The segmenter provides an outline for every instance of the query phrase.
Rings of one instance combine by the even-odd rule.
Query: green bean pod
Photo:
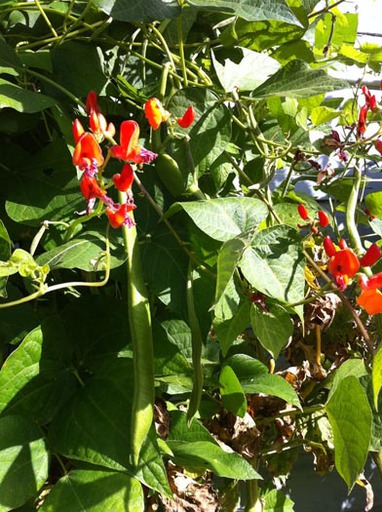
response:
[[[193,384],[187,416],[187,421],[189,425],[197,413],[199,408],[203,389],[204,375],[203,377],[202,355],[202,338],[199,323],[195,309],[193,291],[193,270],[190,262],[188,273],[186,299],[187,297],[187,306],[188,320],[191,331],[192,355],[192,360],[194,372],[193,379]]]
[[[137,466],[141,447],[152,425],[155,394],[154,379],[154,364],[153,343],[150,308],[147,291],[142,271],[136,227],[122,226],[127,261],[128,313],[133,352],[133,360],[134,382],[131,431],[131,456],[132,464]],[[120,193],[120,203],[124,202],[124,193]]]

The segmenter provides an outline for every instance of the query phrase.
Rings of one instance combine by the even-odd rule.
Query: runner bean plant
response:
[[[55,512],[154,511],[291,511],[301,506],[289,493],[289,478],[299,457],[308,452],[312,471],[322,475],[334,470],[342,477],[344,497],[359,485],[365,490],[365,511],[373,508],[373,490],[363,472],[368,459],[372,459],[382,478],[382,351],[380,347],[382,302],[382,192],[378,188],[382,149],[381,46],[361,42],[357,36],[358,15],[347,0],[275,0],[271,2],[220,0],[165,0],[7,1],[0,6],[1,219],[0,224],[0,333],[2,364],[0,375],[0,510]],[[344,67],[358,77],[350,82],[337,76]]]

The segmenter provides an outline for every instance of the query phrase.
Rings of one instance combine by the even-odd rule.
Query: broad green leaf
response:
[[[329,393],[327,401],[329,401],[336,390],[338,385],[341,381],[349,376],[355,376],[358,380],[367,375],[365,364],[363,360],[358,358],[350,359],[346,361],[335,371],[333,381]]]
[[[212,60],[216,73],[221,84],[226,92],[230,92],[236,87],[241,91],[249,91],[254,89],[266,80],[279,69],[280,65],[277,61],[266,54],[253,51],[243,48],[243,58],[237,63],[227,58],[222,65],[216,58],[213,52],[211,54]],[[252,72],[256,68],[256,73]]]
[[[249,244],[253,236],[252,232],[236,237],[224,243],[219,252],[217,264],[217,277],[214,308],[215,316],[223,320],[231,318],[236,312],[238,295],[235,291],[234,273],[245,249]]]
[[[72,512],[99,512],[100,510],[118,512],[144,512],[144,500],[142,488],[139,481],[126,474],[118,472],[93,470],[73,470],[59,480],[51,489],[40,510],[42,512],[65,512],[69,510]]]
[[[339,49],[345,42],[351,45],[355,43],[357,35],[358,14],[343,14],[336,10],[335,14],[339,15],[334,17],[330,14],[325,14],[318,22],[316,27],[314,49],[315,52],[322,55],[323,50],[327,45],[330,36],[330,45]]]
[[[187,169],[191,172],[190,165],[190,154],[191,152],[192,161],[197,170],[199,176],[203,175],[223,152],[231,140],[231,118],[227,107],[221,102],[215,92],[209,89],[193,88],[188,88],[178,92],[171,97],[171,101],[168,106],[173,116],[179,118],[183,115],[190,104],[194,107],[195,119],[190,128],[184,129],[177,127],[187,137],[175,142],[174,148],[177,152],[170,154],[177,162],[180,169]]]
[[[31,422],[21,416],[10,415],[0,418],[0,480],[1,484],[0,501],[0,512],[6,512],[24,504],[30,497],[35,497],[47,478],[49,457],[41,431]]]
[[[240,382],[245,393],[263,393],[269,395],[278,397],[292,404],[301,409],[301,407],[298,396],[292,386],[280,376],[275,374],[269,374],[267,367],[257,360],[244,354],[232,356],[225,360],[225,364],[229,365],[234,371],[237,377]]]
[[[249,21],[264,20],[278,20],[297,25],[301,24],[289,8],[284,0],[274,0],[270,1],[256,0],[246,0],[242,1],[236,0],[188,0],[190,4],[202,9],[230,13]]]
[[[271,355],[273,359],[277,359],[281,351],[287,344],[293,332],[293,323],[289,313],[279,304],[272,303],[268,305],[266,309],[264,309],[260,306],[254,305],[251,309],[251,322],[254,333],[262,345]]]
[[[258,88],[254,90],[252,94],[254,98],[259,99],[274,96],[287,96],[296,98],[307,97],[349,87],[349,85],[346,81],[330,77],[323,69],[311,69],[308,64],[299,60],[294,60],[289,62]]]
[[[276,489],[272,489],[265,492],[266,493],[261,493],[260,497],[264,505],[262,512],[294,512],[294,502],[282,492]]]
[[[130,463],[132,390],[133,382],[132,361],[124,358],[119,358],[104,366],[101,373],[88,380],[82,389],[72,398],[71,402],[56,415],[50,426],[50,440],[54,449],[66,457],[86,462],[118,471],[126,472],[151,488],[165,495],[169,495],[169,489],[165,469],[155,440],[155,436],[151,434],[147,436],[141,450],[140,459],[138,468],[133,468]]]
[[[226,452],[219,446],[214,443],[203,441],[190,442],[188,443],[172,441],[168,443],[175,457],[173,457],[175,464],[187,467],[196,468],[201,468],[212,471],[218,476],[227,478],[243,480],[260,479],[261,477],[244,458],[235,452]]]
[[[325,124],[339,116],[341,112],[332,108],[327,107],[323,106],[319,106],[312,109],[311,118],[313,125],[317,126]]]
[[[170,444],[172,442],[183,443],[206,442],[218,445],[214,437],[200,421],[196,419],[189,425],[187,421],[187,414],[178,410],[174,410],[169,412],[171,420],[170,423],[170,428],[168,437],[166,441]]]
[[[174,0],[133,0],[91,0],[92,5],[93,4],[110,16],[112,16],[115,20],[127,22],[143,22],[173,18],[177,17],[180,13],[179,3]]]
[[[338,472],[344,480],[350,492],[359,474],[363,469],[367,457],[371,435],[371,426],[372,416],[370,406],[365,391],[355,376],[350,375],[340,381],[335,391],[326,405],[326,411],[333,430],[335,453],[335,465]]]
[[[239,18],[236,22],[231,24],[222,34],[220,38],[224,46],[244,47],[259,52],[272,48],[276,48],[276,52],[272,51],[272,57],[278,59],[275,55],[284,48],[289,42],[298,40],[303,36],[305,29],[299,26],[277,20],[265,20],[249,22]],[[261,70],[254,68],[253,71],[255,78],[258,74],[263,77]],[[293,59],[297,55],[302,58],[299,53],[293,55]]]
[[[220,198],[203,201],[193,201],[185,203],[176,203],[176,211],[181,207],[188,214],[196,225],[204,232],[212,238],[224,242],[248,230],[258,226],[268,216],[268,210],[264,203],[259,200],[245,197],[239,198],[228,198]],[[175,211],[171,208],[170,212]]]
[[[62,86],[66,88],[80,98],[85,99],[90,89],[94,89],[99,93],[103,90],[108,80],[104,70],[105,60],[103,54],[95,44],[90,44],[74,41],[65,40],[60,44],[53,47],[50,52],[53,70],[53,79]]]
[[[7,74],[15,76],[19,76],[19,71],[22,66],[22,64],[13,48],[6,43],[4,39],[0,38],[0,74]]]
[[[76,383],[73,373],[68,372],[68,357],[70,353],[68,342],[62,323],[58,318],[54,317],[44,323],[42,327],[38,327],[28,334],[20,345],[12,353],[7,359],[0,372],[0,412],[8,414],[22,414],[27,415],[38,423],[43,424],[50,420],[59,407],[69,400],[75,389]]]
[[[54,99],[42,94],[24,89],[6,80],[0,78],[0,108],[10,108],[22,113],[32,113],[39,112],[45,109],[53,106],[56,102]]]
[[[213,327],[220,344],[221,349],[223,356],[227,355],[228,350],[237,337],[243,333],[250,323],[250,302],[247,300],[240,304],[236,313],[232,318],[224,321],[220,318],[215,318],[214,320]]]
[[[32,331],[41,322],[36,311],[31,302],[4,309],[0,309],[0,343],[7,343],[11,345],[16,345],[20,343],[30,331]],[[15,301],[21,299],[23,296],[19,290],[9,281],[6,286],[6,300],[1,302]],[[20,320],[22,317],[22,323]]]
[[[219,378],[220,391],[223,405],[227,410],[240,417],[244,417],[247,409],[247,400],[239,381],[235,373],[231,367],[227,365],[224,365],[220,373]]]
[[[141,247],[141,254],[143,270],[148,283],[153,293],[155,293],[159,300],[180,316],[184,316],[186,308],[186,298],[185,294],[186,286],[186,279],[188,264],[188,256],[180,246],[173,236],[164,225],[160,225],[152,233],[150,237],[145,240]]]
[[[373,358],[372,375],[373,394],[374,400],[374,407],[378,412],[378,398],[380,390],[382,386],[382,343],[378,348],[377,352],[375,353]]]
[[[371,215],[376,216],[374,217],[382,218],[382,191],[378,191],[376,192],[372,192],[366,195],[365,200],[365,204]]]
[[[288,226],[282,225],[262,230],[255,236],[250,247],[245,250],[240,264],[241,271],[252,287],[268,296],[280,301],[292,303],[299,302],[304,298],[304,269],[305,265],[302,250],[301,240],[297,232]]]
[[[12,177],[13,185],[7,194],[6,207],[7,214],[16,222],[34,226],[39,226],[43,220],[60,221],[73,218],[76,211],[80,211],[86,209],[86,203],[79,189],[79,183],[76,177],[70,154],[64,141],[57,140],[45,147],[31,158],[31,156],[23,162],[18,163],[18,167],[14,171]]]
[[[101,235],[96,232],[88,232],[80,235],[76,238],[44,253],[37,258],[37,262],[41,265],[47,264],[51,270],[61,268],[73,269],[76,268],[87,271],[105,270],[105,241]],[[120,266],[125,260],[125,256],[123,247],[119,239],[115,245],[111,240],[111,250],[110,267],[113,268]]]

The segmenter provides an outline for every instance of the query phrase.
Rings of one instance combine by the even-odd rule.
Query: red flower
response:
[[[140,130],[138,123],[132,120],[128,120],[121,123],[120,132],[120,145],[115,145],[110,149],[111,155],[123,161],[129,161],[138,164],[145,163],[149,163],[158,156],[156,154],[144,148],[142,148],[138,145]]]
[[[134,222],[128,213],[136,208],[136,205],[133,203],[129,204],[125,202],[116,209],[112,207],[108,207],[106,210],[106,215],[108,216],[110,224],[113,228],[118,228],[123,225],[127,225],[130,227],[134,225]]]
[[[381,155],[382,153],[382,140],[380,139],[378,139],[374,141],[374,145],[377,150]]]
[[[106,118],[100,113],[93,112],[89,116],[89,121],[90,127],[93,133],[96,136],[97,140],[102,141],[105,136],[111,138],[115,135],[115,127],[113,123],[107,124]]]
[[[363,290],[359,296],[356,300],[357,304],[364,308],[366,312],[370,315],[379,314],[377,313],[382,313],[382,293],[377,289],[370,289],[368,290]]]
[[[333,277],[336,284],[342,291],[346,288],[349,281],[358,271],[360,267],[360,263],[357,256],[352,250],[347,248],[345,242],[341,240],[340,243],[341,250],[337,251],[329,236],[324,238],[324,249],[330,258],[328,264],[328,271]]]
[[[101,188],[98,182],[95,177],[91,177],[84,175],[81,180],[80,184],[80,188],[83,196],[88,201],[92,199],[98,198],[102,198],[106,195],[106,191]]]
[[[362,257],[360,260],[360,265],[364,267],[370,267],[374,265],[380,258],[382,254],[381,248],[375,243],[373,243]]]
[[[81,123],[81,122],[77,119],[76,118],[72,126],[72,131],[75,142],[77,144],[81,137],[83,135],[85,131]]]
[[[360,267],[360,264],[358,259],[354,252],[350,249],[342,249],[344,250],[337,251],[330,259],[328,263],[328,271],[333,277],[338,287],[342,290],[346,288],[349,281],[358,271]]]
[[[93,167],[98,167],[102,165],[104,160],[101,149],[94,136],[90,132],[85,132],[79,139],[76,145],[73,155],[72,160],[74,165],[79,167],[83,171],[89,169]]]
[[[190,105],[187,109],[185,113],[182,117],[177,119],[177,122],[180,127],[184,128],[188,128],[193,122],[195,118],[195,112],[192,105]]]
[[[357,135],[360,139],[362,137],[366,130],[366,123],[368,108],[367,104],[362,107],[361,107],[360,111],[357,125],[356,129]]]
[[[93,90],[91,90],[88,94],[86,101],[86,108],[87,114],[90,116],[94,111],[97,115],[100,111],[98,104],[97,97],[97,93]]]
[[[149,99],[145,104],[144,109],[145,115],[150,125],[154,130],[158,129],[161,123],[167,121],[170,115],[168,111],[165,110],[162,104],[158,99],[154,97]]]
[[[318,213],[318,222],[321,228],[322,227],[327,227],[330,223],[330,219],[327,213],[321,210],[319,210]]]
[[[120,191],[125,192],[130,189],[134,180],[134,176],[133,169],[130,164],[126,163],[123,167],[121,173],[113,175],[113,181],[116,188]]]
[[[362,92],[365,96],[366,104],[368,108],[372,111],[375,111],[377,108],[377,103],[375,95],[371,95],[371,94],[367,86],[363,84],[362,88]]]

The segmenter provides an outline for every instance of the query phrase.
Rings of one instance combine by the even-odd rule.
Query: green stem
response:
[[[259,498],[259,491],[258,480],[247,480],[246,483],[246,497],[245,512],[262,512],[263,508],[262,504]]]
[[[141,448],[152,425],[155,395],[154,378],[154,356],[150,309],[147,290],[143,276],[136,227],[121,226],[127,259],[126,263],[128,296],[128,313],[133,352],[133,361],[134,383],[131,428],[131,461],[134,466],[138,465]],[[119,200],[121,204],[126,203],[126,194],[119,191]]]
[[[183,79],[183,83],[184,87],[187,87],[188,85],[187,69],[184,52],[183,28],[182,23],[182,16],[177,17],[177,29],[179,45],[179,51],[181,67]]]

